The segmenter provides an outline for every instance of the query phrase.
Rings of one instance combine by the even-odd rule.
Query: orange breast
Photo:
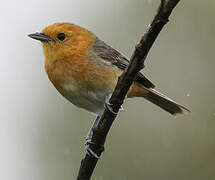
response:
[[[101,62],[96,62],[101,60],[98,60],[100,59],[94,61],[88,60],[86,56],[73,56],[69,59],[57,60],[51,63],[52,64],[46,62],[45,66],[47,74],[48,74],[49,78],[54,85],[62,94],[66,93],[64,87],[63,89],[63,85],[68,84],[72,84],[76,91],[93,91],[97,89],[108,89],[112,90],[115,87],[118,77],[122,72],[122,71],[111,66],[104,65],[103,66]]]

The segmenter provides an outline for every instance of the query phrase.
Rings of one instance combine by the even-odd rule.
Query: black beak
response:
[[[48,36],[42,33],[34,33],[32,34],[27,35],[30,37],[30,38],[38,40],[42,42],[50,42],[55,40],[52,39]]]

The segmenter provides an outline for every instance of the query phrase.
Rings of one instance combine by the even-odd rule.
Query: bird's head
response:
[[[87,51],[91,46],[95,38],[95,37],[92,32],[91,32],[86,29],[76,25],[69,23],[57,23],[46,27],[41,33],[37,33],[29,34],[28,36],[34,39],[41,41],[46,59],[60,59],[75,55],[77,56],[82,55],[87,52]]]

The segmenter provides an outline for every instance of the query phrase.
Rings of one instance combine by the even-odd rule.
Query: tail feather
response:
[[[173,115],[180,114],[182,114],[190,112],[187,108],[175,102],[171,99],[157,91],[153,89],[147,89],[149,90],[147,94],[143,97],[145,98],[151,102],[157,105],[161,108],[170,113]]]
[[[178,114],[182,114],[190,112],[187,108],[175,102],[171,99],[164,95],[152,88],[146,88],[138,84],[134,84],[130,90],[129,91],[127,95],[128,98],[137,97],[143,97],[161,108],[166,111],[174,115]]]

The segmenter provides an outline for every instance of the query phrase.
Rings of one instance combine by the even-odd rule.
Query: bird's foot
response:
[[[112,95],[112,93],[110,94],[107,96],[106,96],[105,100],[105,104],[104,105],[106,109],[107,109],[112,113],[116,115],[118,112],[114,111],[112,106],[114,105],[112,104],[111,104],[109,100],[110,100],[110,98]],[[123,107],[124,106],[120,106],[119,112],[120,111],[124,110]]]
[[[100,155],[104,150],[104,145],[97,144],[94,142],[92,142],[92,138],[95,131],[95,129],[97,126],[100,120],[100,116],[97,116],[91,128],[90,129],[86,138],[85,145],[86,153],[91,157],[95,157],[93,158],[99,159]],[[95,147],[95,148],[97,152],[96,152],[91,148],[92,146]]]
[[[98,147],[99,146],[95,143],[91,141],[93,140],[89,139],[86,139],[85,146],[86,153],[91,157],[98,159],[99,159],[100,155],[104,150],[104,145],[100,145],[100,147]],[[99,148],[97,148],[99,153],[94,152],[91,148],[90,146],[92,145],[96,146]]]

